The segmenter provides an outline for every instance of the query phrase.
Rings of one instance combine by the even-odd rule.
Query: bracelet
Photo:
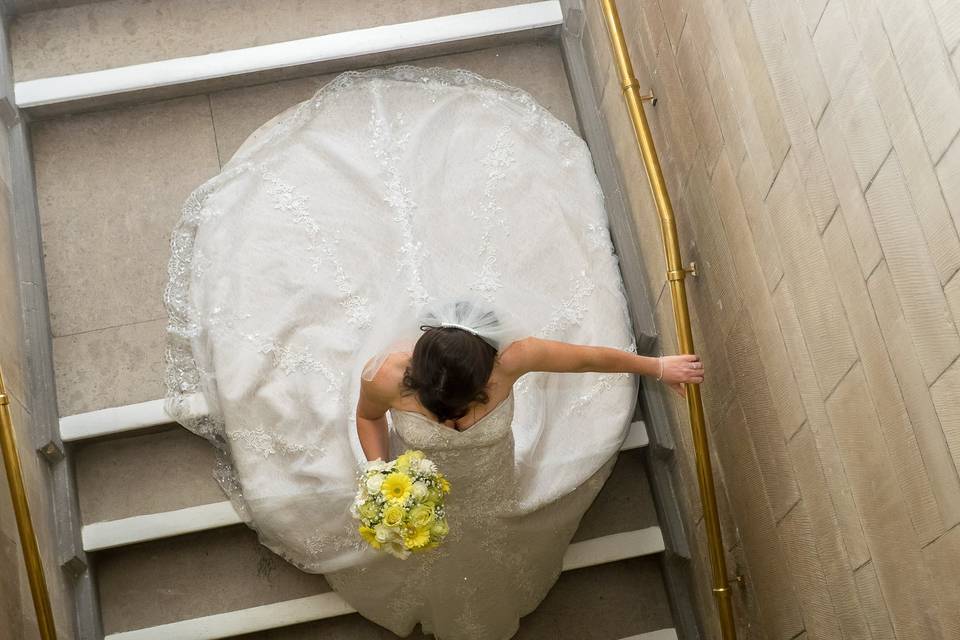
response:
[[[659,367],[659,374],[657,378],[656,379],[658,382],[662,380],[664,370],[663,365],[663,357],[662,355],[658,357]]]

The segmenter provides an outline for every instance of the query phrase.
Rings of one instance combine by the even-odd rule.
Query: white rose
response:
[[[381,523],[374,526],[374,534],[378,542],[385,543],[393,537],[393,531],[388,527]]]
[[[369,492],[373,494],[377,494],[380,492],[384,479],[383,475],[379,474],[376,474],[367,479],[366,488]]]
[[[418,481],[412,484],[412,493],[415,498],[421,499],[427,496],[429,490],[427,485],[423,481]]]
[[[378,458],[374,460],[367,463],[367,470],[380,472],[386,468],[387,464],[382,460]]]

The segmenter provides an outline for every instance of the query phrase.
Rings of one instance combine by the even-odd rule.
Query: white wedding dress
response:
[[[172,237],[168,288],[167,411],[184,426],[209,439],[219,450],[217,477],[239,513],[268,547],[305,571],[324,573],[331,586],[362,615],[404,636],[418,624],[442,640],[503,640],[515,634],[519,618],[535,608],[558,577],[564,552],[581,518],[609,474],[632,418],[638,381],[626,374],[529,374],[518,381],[508,399],[462,433],[410,412],[389,411],[392,457],[409,447],[423,450],[449,478],[453,489],[446,500],[450,534],[440,547],[400,560],[366,547],[349,512],[364,456],[357,437],[354,413],[364,364],[385,351],[409,348],[409,329],[428,302],[460,295],[506,309],[526,335],[634,350],[632,333],[601,194],[585,142],[525,92],[466,71],[402,66],[342,75],[253,134],[219,174],[190,194]]]

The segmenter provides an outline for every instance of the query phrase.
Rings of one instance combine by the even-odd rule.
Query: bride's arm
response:
[[[703,368],[698,355],[661,356],[661,358],[644,356],[613,348],[581,345],[530,337],[511,344],[501,355],[501,364],[516,377],[532,371],[560,372],[623,372],[658,377],[665,383],[683,392],[682,383],[703,383]]]
[[[391,405],[391,399],[379,381],[362,379],[361,386],[356,412],[357,433],[364,453],[368,461],[378,459],[387,461],[390,455],[388,431],[386,413]]]

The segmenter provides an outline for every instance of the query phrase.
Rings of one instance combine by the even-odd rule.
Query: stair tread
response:
[[[123,594],[122,611],[104,610],[104,624],[109,640],[143,640],[166,637],[212,638],[227,637],[239,629],[270,628],[299,621],[320,611],[331,617],[291,627],[293,634],[304,632],[334,638],[397,637],[356,614],[342,615],[352,609],[323,582],[322,590],[308,596],[301,593],[272,603],[263,602],[265,585],[259,584],[238,600],[237,579],[224,580],[222,574],[206,575],[199,582],[181,576],[177,566],[170,567],[147,551],[154,567],[143,567],[129,575],[122,576],[124,582],[142,585],[143,574],[160,565],[160,578],[180,577],[190,588],[183,590],[168,582],[154,587],[155,593],[126,589],[110,571],[116,567],[108,564],[107,585],[101,584],[101,597]],[[566,571],[537,610],[523,618],[519,637],[542,637],[545,628],[559,619],[558,612],[575,611],[587,618],[588,634],[584,624],[564,623],[563,628],[569,630],[572,624],[581,635],[565,636],[580,638],[618,638],[670,626],[670,614],[658,562],[652,555],[624,559]],[[225,604],[241,605],[220,611],[198,603],[197,594],[204,594],[206,600],[218,602],[221,610]],[[262,635],[254,634],[239,637],[289,637],[271,629]],[[153,608],[138,606],[140,598],[149,600]],[[591,598],[599,602],[597,607],[584,606]],[[613,621],[600,618],[614,610]],[[337,629],[350,630],[340,637]],[[629,606],[642,601],[645,607]],[[412,638],[424,637],[415,632]]]

